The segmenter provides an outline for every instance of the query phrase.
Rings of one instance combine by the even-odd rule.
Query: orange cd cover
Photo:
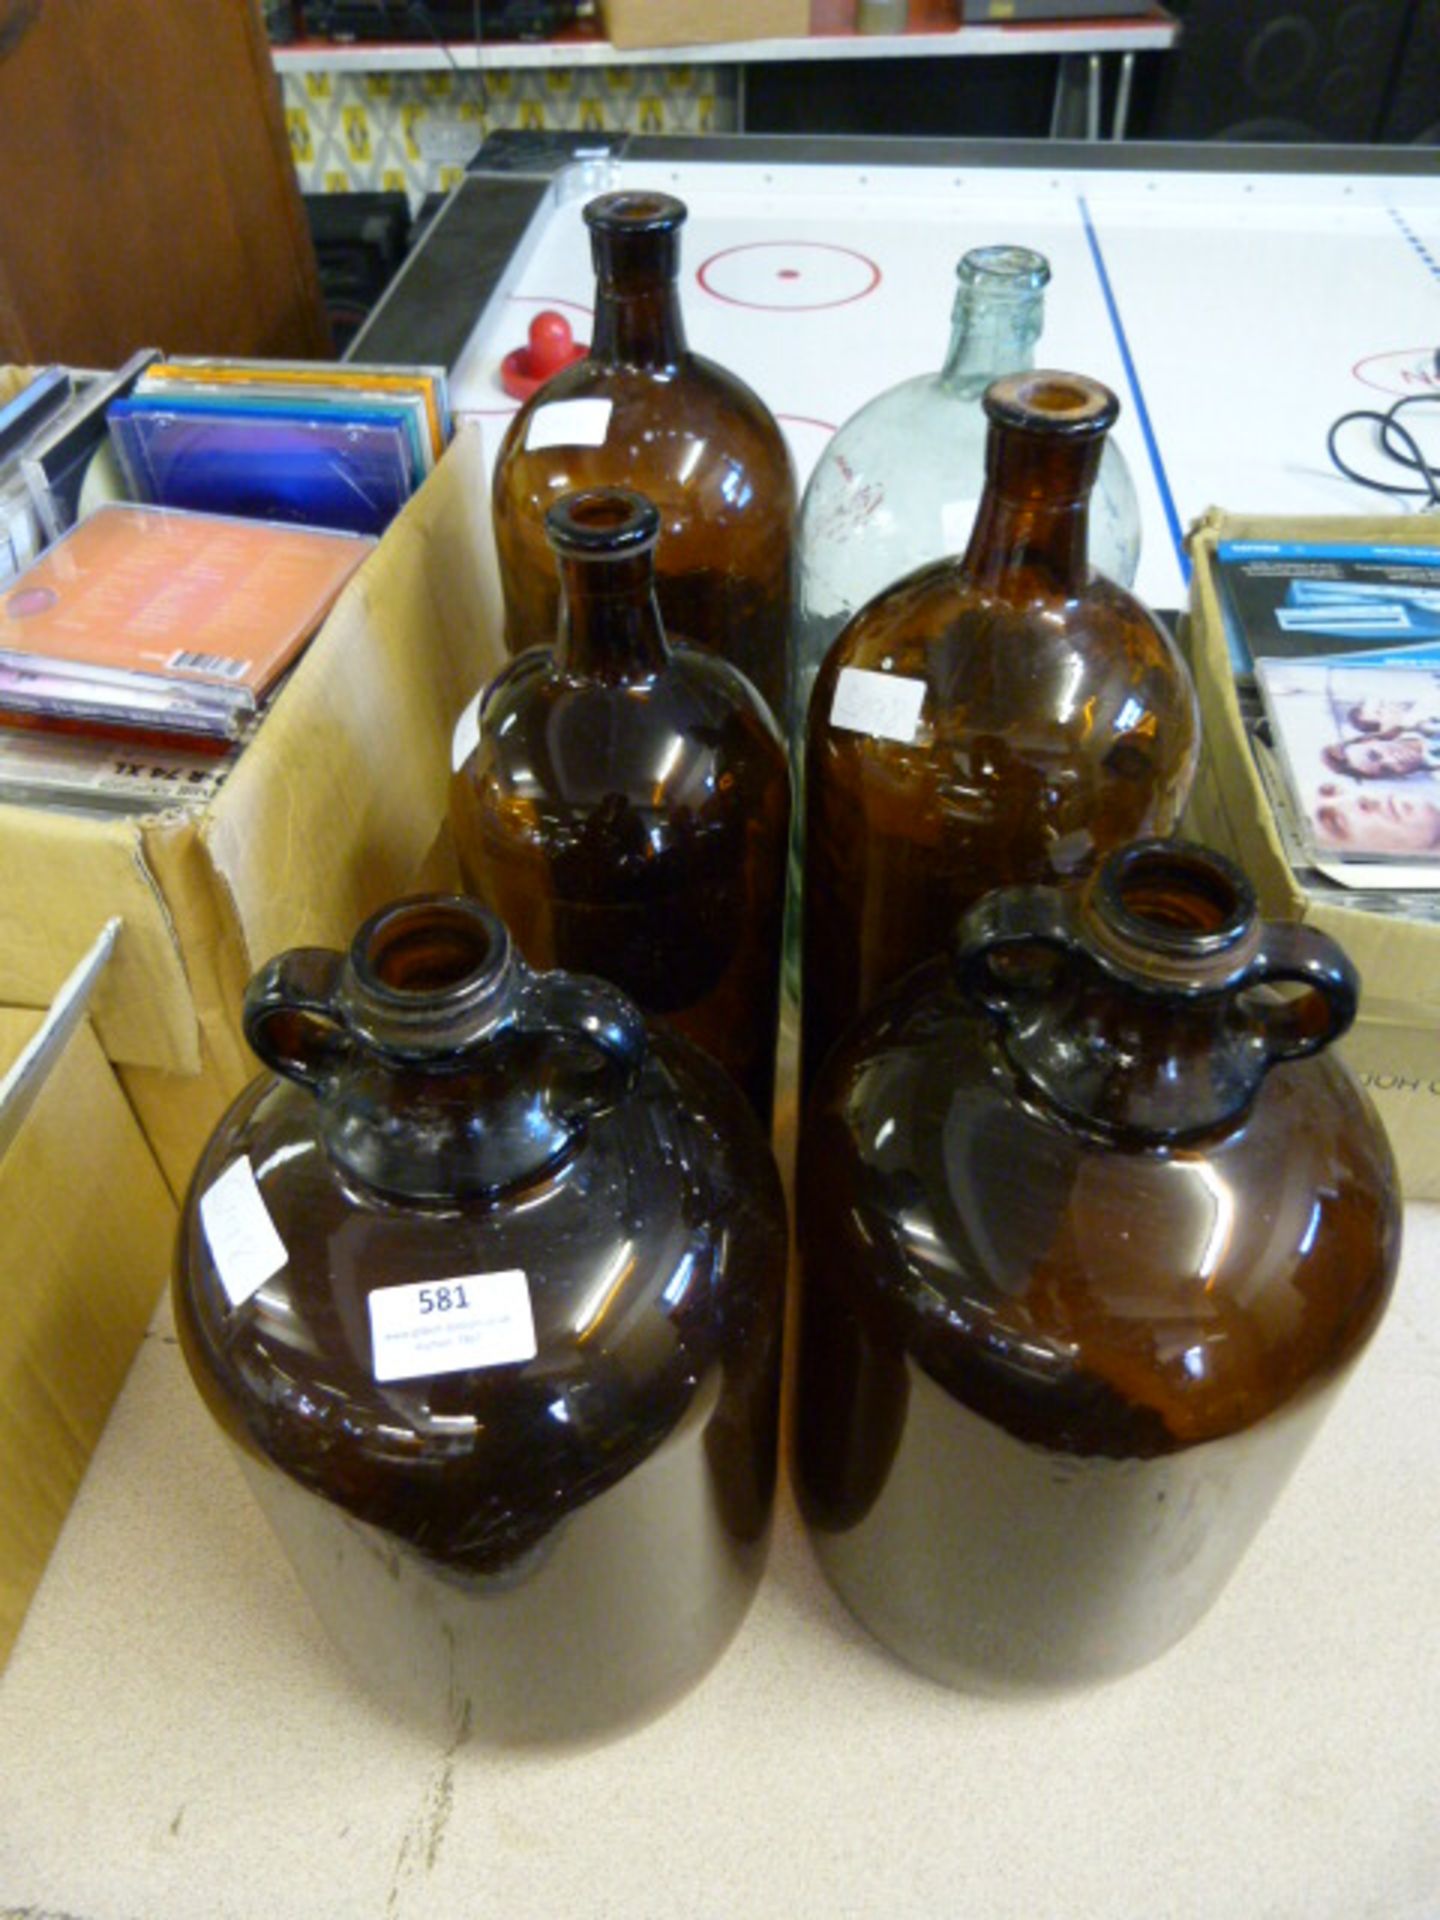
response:
[[[42,666],[58,677],[134,686],[227,690],[235,706],[257,704],[317,628],[343,586],[376,543],[367,537],[141,506],[113,504],[101,507],[45,552],[0,594],[0,663],[19,669]]]

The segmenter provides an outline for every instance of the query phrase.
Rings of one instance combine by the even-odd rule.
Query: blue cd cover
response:
[[[300,418],[288,410],[174,408],[152,398],[118,401],[108,412],[111,436],[134,499],[142,503],[374,535],[381,533],[414,490],[411,452],[405,423],[391,414],[354,413],[343,418]]]
[[[1217,549],[1219,582],[1231,657],[1237,674],[1248,677],[1261,660],[1321,658],[1421,647],[1440,638],[1440,547],[1236,541],[1221,543]]]

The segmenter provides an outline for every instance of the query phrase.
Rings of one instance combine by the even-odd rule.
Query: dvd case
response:
[[[1440,863],[1440,645],[1415,658],[1258,660],[1256,677],[1305,849],[1311,861],[1403,862],[1408,865]]]
[[[331,419],[295,416],[278,408],[262,410],[245,406],[170,405],[155,396],[118,402],[109,411],[110,431],[133,499],[158,506],[360,534],[380,534],[415,490],[407,425],[390,414],[360,412]]]
[[[57,540],[77,524],[85,481],[96,456],[107,444],[107,408],[130,391],[146,367],[159,356],[157,348],[138,351],[117,372],[92,377],[75,393],[69,403],[22,452],[21,469],[47,540]]]
[[[58,366],[48,366],[38,373],[0,408],[0,464],[11,461],[55,414],[70,402],[74,389],[74,381],[68,370]]]
[[[279,418],[322,425],[347,423],[358,418],[370,423],[394,421],[403,425],[410,454],[412,486],[419,486],[435,464],[423,397],[419,392],[394,392],[308,390],[256,379],[243,383],[151,383],[143,378],[137,385],[127,413],[148,409],[207,416]]]
[[[288,667],[375,543],[369,537],[134,505],[105,505],[33,561],[0,599],[0,707],[31,714],[129,723],[162,732],[236,733]]]
[[[198,812],[215,800],[240,750],[238,746],[222,755],[202,754],[176,747],[142,747],[101,739],[0,725],[0,803],[62,806],[85,812],[144,814],[175,811]]]
[[[237,358],[176,357],[155,363],[146,373],[146,391],[156,392],[165,387],[196,385],[250,385],[255,383],[344,396],[359,393],[418,394],[424,408],[433,458],[438,460],[453,435],[453,419],[446,371],[440,366],[358,365],[318,362],[276,362]]]

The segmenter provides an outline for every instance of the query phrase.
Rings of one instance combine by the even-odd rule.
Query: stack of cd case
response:
[[[109,408],[109,429],[129,497],[148,504],[367,534],[380,534],[433,468],[453,432],[446,378],[442,369],[175,358],[149,365],[129,396]]]
[[[0,803],[34,805],[71,812],[140,815],[168,812],[197,813],[213,803],[243,747],[244,741],[227,742],[216,751],[200,750],[201,744],[135,738],[111,739],[13,723],[9,724],[0,725]]]
[[[106,504],[45,551],[0,596],[0,721],[73,733],[81,731],[215,747],[240,739],[375,542],[369,537],[128,504]]]

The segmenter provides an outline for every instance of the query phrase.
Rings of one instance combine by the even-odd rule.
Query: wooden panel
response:
[[[276,80],[253,0],[71,0],[63,6],[32,0],[0,0],[0,358],[113,367],[142,344],[170,351],[329,357],[330,341],[308,229],[288,149]]]

